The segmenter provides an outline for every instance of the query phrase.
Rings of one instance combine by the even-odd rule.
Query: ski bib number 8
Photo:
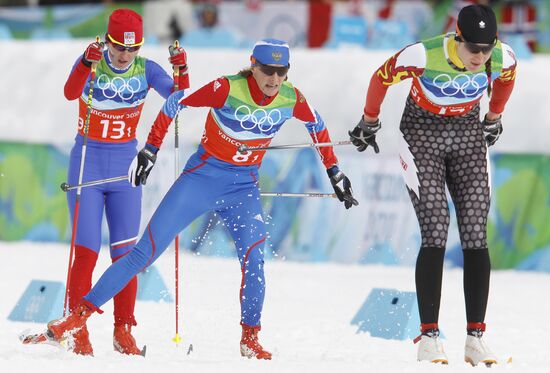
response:
[[[251,160],[249,159],[251,156],[253,152],[249,150],[244,153],[241,153],[237,148],[237,152],[233,155],[232,160],[237,163],[242,163],[255,164],[258,159],[259,155],[256,154]]]
[[[244,153],[242,153],[237,150],[237,151],[233,157],[232,158],[233,161],[238,163],[247,162],[250,156],[252,155],[252,151],[247,151]]]

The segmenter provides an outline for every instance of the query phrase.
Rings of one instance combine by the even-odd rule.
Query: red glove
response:
[[[90,66],[93,64],[91,63],[96,63],[100,61],[103,57],[103,55],[104,43],[101,43],[95,42],[91,44],[86,48],[86,49],[83,56],[83,62],[86,66]]]
[[[171,45],[169,49],[170,55],[169,62],[174,66],[179,66],[181,71],[181,67],[185,67],[187,64],[187,58],[185,50],[181,47],[175,48]]]

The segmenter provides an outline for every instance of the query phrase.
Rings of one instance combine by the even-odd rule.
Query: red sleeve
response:
[[[297,100],[293,112],[293,116],[298,119],[305,122],[312,122],[316,120],[314,110],[312,109],[303,95],[297,88],[294,88],[297,96]]]
[[[150,130],[146,143],[154,146],[158,149],[160,149],[164,138],[173,119],[173,118],[168,116],[162,109],[158,114]]]
[[[69,100],[73,100],[78,99],[81,95],[91,70],[91,68],[86,66],[82,62],[78,62],[70,74],[65,84],[64,89],[64,93],[65,97]]]
[[[419,43],[415,43],[402,49],[391,57],[380,67],[373,74],[370,81],[365,104],[364,112],[367,116],[374,117],[378,117],[380,112],[380,108],[387,92],[388,87],[409,78],[416,78],[421,76],[424,72],[425,60],[425,48]],[[399,56],[403,56],[403,61]]]
[[[326,169],[328,169],[337,164],[338,164],[338,160],[335,154],[332,146],[328,146],[324,147],[318,147],[316,148],[320,157],[322,162]],[[325,128],[319,132],[311,132],[310,135],[314,143],[318,143],[331,142],[331,139],[328,130]]]
[[[182,100],[181,103],[187,106],[196,107],[204,107],[221,108],[224,104],[229,94],[230,87],[229,82],[226,78],[222,77],[215,80],[200,88]]]
[[[307,128],[311,138],[314,143],[318,143],[331,142],[331,138],[322,118],[320,116],[309,104],[301,92],[295,87],[297,98],[293,113],[294,117],[306,123]],[[338,161],[332,146],[328,146],[326,147],[317,147],[316,149],[320,157],[322,162],[327,169],[338,163]]]
[[[489,105],[489,110],[494,113],[501,114],[504,110],[506,104],[510,96],[514,86],[515,82],[516,63],[508,69],[503,69],[501,76],[494,81],[493,85],[493,89],[490,100]]]
[[[389,85],[384,85],[382,81],[378,76],[377,71],[372,75],[369,86],[367,94],[365,103],[364,112],[367,116],[375,118],[379,116],[381,106],[387,92]]]
[[[227,79],[222,77],[205,85],[186,97],[181,98],[185,92],[180,90],[171,94],[166,101],[157,116],[151,128],[148,136],[147,143],[152,145],[160,149],[164,138],[167,132],[168,128],[179,109],[186,107],[208,107],[219,108],[223,106],[229,93],[229,83]]]

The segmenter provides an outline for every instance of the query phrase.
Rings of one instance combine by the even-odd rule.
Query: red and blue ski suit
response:
[[[97,65],[88,133],[88,139],[83,170],[83,182],[125,175],[132,160],[137,154],[135,133],[146,96],[151,87],[166,99],[172,92],[174,85],[172,78],[155,62],[139,56],[124,70],[117,69],[111,64],[108,51],[104,51],[104,57]],[[109,228],[110,254],[113,262],[130,252],[138,237],[141,212],[141,187],[132,188],[128,182],[122,181],[83,188],[81,192],[79,213],[75,243],[75,258],[72,266],[69,286],[69,307],[71,311],[90,289],[92,276],[101,245],[101,227],[104,210]],[[79,58],[74,65],[65,85],[65,97],[69,100],[79,99],[78,133],[71,151],[68,174],[68,184],[73,185],[78,184],[84,134],[83,130],[87,109],[87,103],[90,84],[90,68]],[[115,323],[135,325],[134,309],[137,287],[137,278],[133,277],[125,288],[114,298],[114,309]],[[76,189],[67,193],[70,215],[74,219]],[[188,75],[182,75],[179,81],[179,87],[188,88]]]
[[[311,108],[304,96],[288,82],[283,83],[278,94],[270,97],[263,94],[252,76],[235,75],[223,77],[211,82],[185,98],[181,92],[176,92],[169,97],[158,116],[149,135],[147,143],[159,148],[170,123],[180,109],[188,107],[210,107],[199,149],[189,159],[180,176],[162,200],[137,245],[128,255],[111,265],[84,299],[97,310],[124,286],[137,273],[153,263],[165,250],[176,235],[204,212],[214,211],[221,217],[235,243],[242,274],[240,293],[241,313],[241,324],[259,327],[264,300],[265,289],[264,264],[264,245],[267,238],[258,184],[258,171],[264,152],[247,152],[243,155],[237,150],[242,143],[251,146],[266,146],[286,121],[294,117],[304,122],[314,142],[330,142],[329,134],[319,114]],[[338,163],[332,147],[319,148],[320,158],[327,169]]]

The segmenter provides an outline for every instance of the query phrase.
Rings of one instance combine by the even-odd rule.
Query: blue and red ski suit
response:
[[[104,57],[97,65],[88,133],[88,138],[83,169],[83,182],[91,181],[124,175],[137,152],[135,133],[146,96],[151,87],[166,99],[172,92],[174,85],[173,79],[155,62],[139,56],[124,70],[117,69],[111,63],[108,51],[104,51]],[[81,192],[80,204],[75,243],[75,255],[69,283],[69,307],[71,311],[91,288],[92,275],[101,245],[101,229],[103,213],[105,212],[109,229],[110,253],[113,262],[130,252],[138,237],[141,212],[141,187],[132,188],[126,180],[83,188]],[[79,99],[78,133],[71,151],[68,174],[68,184],[73,185],[78,184],[84,137],[83,129],[86,118],[91,69],[79,58],[74,65],[65,85],[65,97],[69,100]],[[115,324],[135,325],[134,310],[137,288],[137,277],[128,280],[128,284],[114,299]],[[72,221],[73,221],[76,201],[76,190],[67,192],[67,198]],[[188,88],[188,75],[182,75],[179,81],[179,87]]]
[[[241,324],[255,327],[260,325],[265,292],[264,261],[264,246],[267,237],[258,184],[258,170],[265,151],[240,153],[238,149],[240,145],[266,146],[285,122],[294,117],[304,122],[314,142],[330,142],[329,134],[320,116],[308,103],[304,96],[288,82],[284,82],[276,96],[265,96],[252,76],[236,75],[218,78],[184,98],[181,92],[174,93],[167,100],[154,123],[147,141],[148,145],[159,149],[169,125],[179,110],[188,107],[210,107],[200,145],[196,153],[191,156],[179,177],[165,196],[147,226],[140,240],[130,253],[109,267],[93,288],[84,298],[87,304],[97,310],[112,297],[136,274],[151,264],[163,253],[175,236],[195,219],[205,212],[214,211],[221,217],[235,243],[242,274],[240,293],[241,313]],[[327,169],[338,163],[332,147],[319,148],[320,158]]]

